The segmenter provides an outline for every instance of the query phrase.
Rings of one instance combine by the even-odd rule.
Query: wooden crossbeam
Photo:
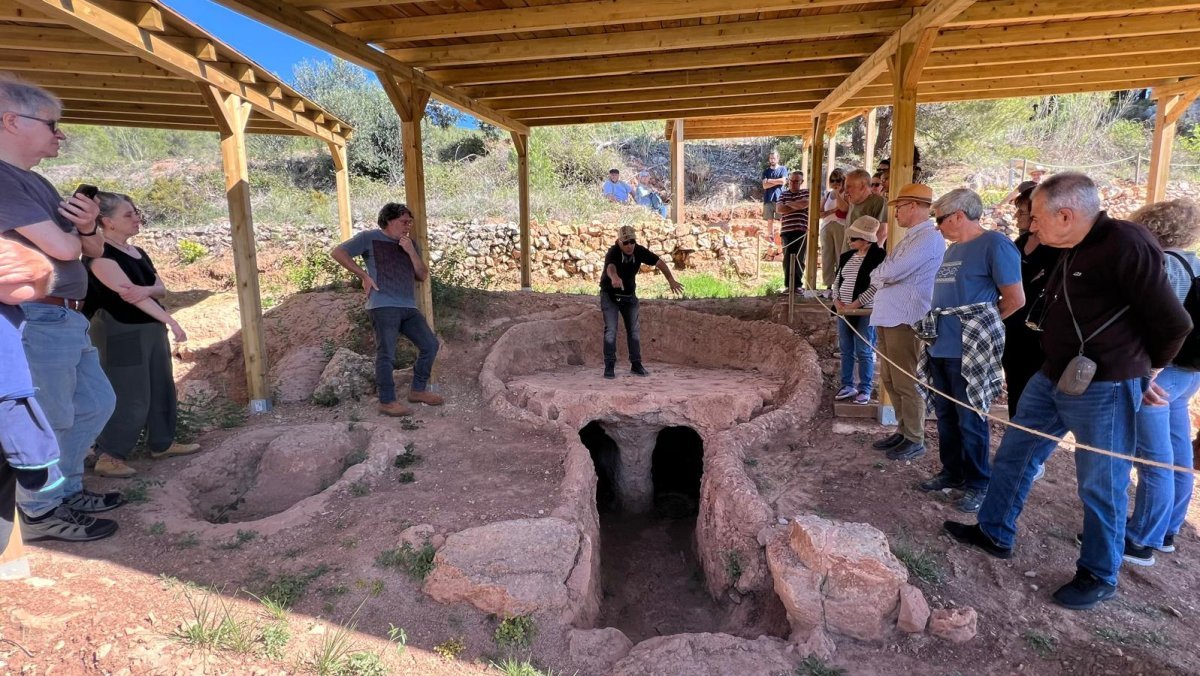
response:
[[[528,134],[527,126],[444,85],[384,54],[375,48],[344,34],[301,10],[272,0],[216,0],[221,4],[295,37],[321,47],[338,56],[372,71],[385,71],[422,89],[430,91],[435,98],[490,123],[512,131]]]
[[[933,68],[927,63],[921,78],[923,84],[948,81],[969,80],[1039,79],[1051,75],[1074,73],[1095,73],[1136,68],[1147,68],[1200,63],[1200,43],[1197,48],[1184,51],[1130,55],[1119,58],[1110,55],[1027,63],[992,65],[973,65]],[[939,55],[933,54],[931,60]]]
[[[440,39],[594,27],[607,25],[640,24],[652,22],[838,6],[845,4],[845,0],[741,0],[734,4],[726,0],[690,0],[686,2],[671,0],[589,0],[575,3],[487,10],[465,11],[400,18],[379,19],[338,23],[333,25],[346,34],[371,42],[394,39],[410,42]]]
[[[26,50],[10,50],[0,47],[0,70],[16,70],[34,72],[70,73],[105,76],[114,75],[127,77],[170,78],[176,77],[168,71],[134,57],[128,56],[95,56],[84,58],[69,54],[33,52]]]
[[[1034,2],[1024,2],[1009,0],[989,0],[976,3],[947,23],[947,27],[1008,25],[1016,23],[1036,21],[1042,22],[1081,19],[1089,19],[1161,12],[1200,9],[1200,3],[1195,0],[1139,0],[1135,3],[1128,0],[1091,0],[1084,2],[1077,0],[1038,0]]]
[[[734,114],[738,112],[768,112],[774,110],[809,110],[824,97],[824,92],[798,92],[769,97],[759,95],[710,99],[698,99],[658,101],[613,105],[592,105],[569,107],[517,109],[505,111],[521,120],[536,120],[542,118],[570,117],[577,115],[592,115],[637,113],[648,119]],[[737,109],[733,114],[726,109]]]
[[[0,25],[0,43],[5,49],[56,52],[71,54],[84,54],[121,56],[127,53],[123,50],[69,27],[42,27],[15,25]]]
[[[67,107],[86,106],[86,102],[100,102],[128,104],[150,104],[179,107],[187,107],[204,106],[203,101],[193,94],[179,93],[159,93],[149,94],[145,92],[110,90],[94,88],[78,88],[42,85],[61,99]]]
[[[64,112],[61,122],[70,125],[88,125],[111,126],[205,132],[218,132],[215,122],[210,118],[203,122],[194,122],[175,119],[142,120],[124,119],[107,114],[91,114],[84,111],[77,113]],[[308,136],[305,132],[281,125],[257,124],[251,123],[247,129],[247,133],[288,136]]]
[[[752,21],[648,30],[452,45],[388,49],[387,54],[405,63],[417,66],[445,66],[590,57],[681,49],[750,45],[818,38],[846,37],[887,33],[900,27],[911,15],[911,9],[868,11],[777,19],[770,21]]]
[[[283,123],[327,141],[343,139],[325,127],[316,124],[310,119],[285,108],[262,93],[237,79],[234,75],[179,48],[147,29],[91,0],[17,0],[21,4],[61,18],[74,27],[99,39],[122,48],[141,59],[178,76],[214,87],[229,94],[238,95],[267,115]]]
[[[789,97],[801,92],[818,92],[823,94],[833,89],[842,81],[842,77],[832,77],[795,79],[710,86],[690,87],[681,87],[559,96],[536,96],[496,100],[493,105],[502,111],[515,109],[573,107],[588,105],[614,105],[624,103],[647,103],[655,101],[665,102],[697,99],[706,100],[720,99],[728,97]]]
[[[1157,87],[1152,90],[1152,98],[1156,99],[1160,99],[1183,94],[1189,94],[1200,90],[1200,77],[1195,77],[1187,79],[1168,85]]]
[[[1033,67],[1056,60],[1074,60],[1082,58],[1129,58],[1141,55],[1162,54],[1200,48],[1200,31],[1186,31],[1180,33],[1156,36],[1152,41],[1139,38],[1107,38],[1040,45],[1033,49],[949,49],[940,41],[935,43],[933,52],[926,62],[926,71],[944,67],[987,66],[1008,64],[1014,66]]]
[[[689,141],[746,138],[757,138],[791,136],[799,136],[809,131],[809,128],[801,128],[777,130],[756,128],[749,128],[740,130],[723,130],[692,132],[685,132]]]
[[[107,100],[97,100],[91,97],[83,98],[63,98],[64,108],[84,110],[96,113],[110,113],[118,115],[134,114],[185,118],[210,116],[209,109],[201,98],[197,96],[187,101],[175,103],[161,103],[156,99],[154,103],[147,103]]]
[[[792,114],[799,112],[807,112],[811,109],[803,105],[765,102],[759,105],[746,105],[705,109],[691,109],[660,111],[651,113],[643,112],[590,112],[582,114],[565,115],[553,117],[532,117],[527,119],[531,126],[552,126],[570,124],[583,124],[632,121],[644,121],[650,119],[705,117],[713,115],[735,115],[769,113]]]
[[[84,91],[89,91],[101,96],[108,93],[125,92],[132,94],[141,94],[144,98],[154,96],[161,93],[194,95],[195,88],[192,83],[178,79],[129,77],[109,75],[99,76],[83,73],[69,73],[26,71],[19,69],[4,68],[0,66],[4,70],[44,87]]]
[[[1148,15],[1055,22],[1042,24],[973,29],[944,29],[938,39],[938,49],[994,49],[1036,44],[1040,50],[1042,45],[1119,37],[1140,37],[1158,35],[1168,35],[1200,26],[1200,12],[1191,11],[1159,15]]]

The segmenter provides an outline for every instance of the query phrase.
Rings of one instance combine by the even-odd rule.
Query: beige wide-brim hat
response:
[[[879,227],[880,221],[873,217],[865,215],[857,218],[846,230],[845,235],[848,239],[853,238],[862,239],[872,243],[878,243],[877,232]]]
[[[894,206],[904,201],[911,201],[932,204],[934,200],[932,188],[923,184],[910,183],[902,187],[897,198],[888,202],[889,206]]]

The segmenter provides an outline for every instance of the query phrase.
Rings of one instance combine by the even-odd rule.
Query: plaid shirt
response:
[[[914,325],[915,332],[926,344],[919,357],[917,371],[920,381],[916,385],[926,400],[928,411],[933,409],[933,395],[921,384],[930,382],[928,346],[935,342],[937,335],[937,318],[943,315],[957,315],[962,322],[962,374],[967,384],[968,402],[977,410],[987,412],[1002,388],[1003,378],[1001,360],[1004,348],[1005,332],[997,305],[988,301],[959,307],[933,309]]]

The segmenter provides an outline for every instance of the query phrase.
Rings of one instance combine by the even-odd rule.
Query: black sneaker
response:
[[[926,452],[926,448],[923,443],[913,441],[905,439],[900,443],[888,450],[886,456],[890,460],[912,460],[921,457]]]
[[[615,365],[610,363],[606,363],[604,370],[603,377],[607,379],[615,379]]]
[[[27,540],[56,540],[72,542],[92,541],[109,537],[117,531],[118,526],[115,521],[107,519],[99,519],[69,508],[63,504],[42,516],[34,518],[20,513],[23,532]]]
[[[1173,553],[1176,551],[1175,542],[1175,534],[1166,534],[1164,538],[1162,545],[1158,547],[1152,547],[1157,551],[1163,553]]]
[[[1002,547],[994,543],[988,535],[984,533],[978,524],[967,524],[951,521],[945,521],[943,525],[944,530],[953,538],[960,543],[977,547],[993,557],[1004,559],[1011,559],[1013,552],[1012,548]]]
[[[631,373],[635,375],[642,376],[650,376],[649,372],[645,369],[641,362],[633,362],[631,365]]]
[[[879,450],[889,450],[894,447],[905,441],[905,437],[899,433],[894,433],[886,437],[878,440],[872,443],[872,448]]]
[[[100,494],[85,490],[63,499],[63,505],[73,510],[84,513],[103,513],[117,508],[126,503],[124,495],[119,490]]]
[[[962,497],[955,505],[958,510],[965,513],[977,513],[982,505],[987,493],[986,489],[966,489]]]
[[[1154,550],[1150,547],[1139,547],[1126,539],[1124,547],[1123,560],[1131,564],[1145,567],[1149,567],[1155,564]]]
[[[955,479],[944,472],[941,472],[928,480],[919,484],[919,488],[924,491],[939,491],[947,488],[956,489],[963,487],[965,482],[961,479]]]
[[[1104,582],[1088,571],[1079,567],[1073,580],[1055,591],[1052,596],[1053,600],[1063,607],[1074,610],[1087,610],[1101,602],[1115,597],[1117,593],[1117,587]]]

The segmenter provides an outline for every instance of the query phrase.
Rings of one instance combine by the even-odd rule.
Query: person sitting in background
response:
[[[850,225],[845,234],[851,250],[840,257],[834,284],[834,305],[839,312],[847,310],[853,302],[861,308],[871,308],[874,291],[868,295],[871,273],[885,258],[885,252],[876,244],[879,221],[869,216],[863,216]],[[875,331],[867,316],[848,315],[838,322],[842,388],[834,395],[837,401],[851,400],[854,404],[865,405],[870,402],[873,387]],[[857,363],[858,383],[853,382]]]
[[[129,478],[138,473],[126,463],[144,431],[151,457],[157,459],[193,454],[200,449],[199,444],[176,443],[177,397],[173,373],[172,356],[167,334],[168,327],[177,343],[187,341],[186,332],[160,303],[166,291],[148,254],[128,241],[141,231],[142,218],[129,196],[113,193],[99,193],[100,213],[97,224],[103,231],[105,244],[102,257],[83,259],[90,275],[84,314],[91,319],[91,337],[99,352],[101,365],[116,395],[116,409],[97,439],[94,473],[104,477]]]
[[[1189,402],[1200,386],[1200,371],[1171,363],[1164,368],[1154,380],[1137,414],[1137,457],[1191,469],[1194,461],[1189,410]],[[1126,541],[1123,558],[1126,562],[1144,566],[1154,565],[1154,551],[1170,553],[1175,551],[1175,538],[1184,522],[1193,490],[1193,475],[1185,471],[1175,471],[1138,464],[1138,479],[1133,513],[1126,527]],[[1200,207],[1188,200],[1173,200],[1144,206],[1130,217],[1131,221],[1145,226],[1163,248],[1166,274],[1176,298],[1183,302],[1191,289],[1194,277],[1200,273],[1200,262],[1194,250],[1200,237]]]
[[[672,293],[683,293],[684,287],[674,277],[665,260],[637,243],[634,229],[630,226],[620,226],[617,241],[606,253],[603,271],[600,280],[600,304],[604,321],[603,346],[604,368],[603,377],[609,379],[615,378],[616,340],[619,318],[624,321],[632,373],[639,376],[649,376],[642,363],[639,320],[639,300],[636,295],[636,277],[642,265],[654,266],[665,275]]]
[[[602,187],[602,192],[609,200],[618,204],[626,204],[632,201],[633,190],[630,185],[620,180],[620,171],[615,168],[609,170],[608,180],[605,181]]]
[[[650,182],[650,173],[644,170],[638,173],[638,184],[635,193],[635,199],[636,203],[657,213],[663,218],[668,218],[668,208],[657,191]]]

